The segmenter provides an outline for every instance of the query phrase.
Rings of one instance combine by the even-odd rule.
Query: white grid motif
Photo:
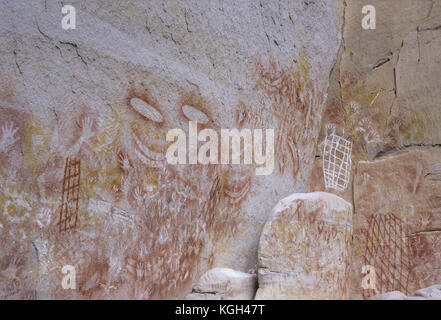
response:
[[[343,192],[347,187],[349,181],[351,169],[351,162],[352,142],[334,134],[325,137],[323,156],[323,170],[325,185],[327,189],[330,188],[336,189]]]

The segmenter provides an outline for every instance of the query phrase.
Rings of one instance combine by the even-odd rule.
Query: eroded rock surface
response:
[[[341,41],[342,1],[240,1],[236,2],[214,1],[76,1],[76,30],[62,30],[62,1],[18,1],[0,1],[0,210],[0,271],[3,278],[0,290],[1,298],[47,297],[61,299],[151,299],[183,297],[204,271],[219,265],[246,271],[256,264],[258,239],[269,212],[278,200],[293,192],[307,192],[329,77]],[[251,165],[169,165],[165,158],[168,142],[164,140],[169,129],[179,128],[188,133],[188,120],[200,120],[199,129],[275,128],[275,170],[270,176],[256,176]],[[64,290],[61,285],[62,267],[69,264],[76,268],[77,290]]]
[[[293,194],[279,202],[272,211],[261,236],[259,246],[258,269],[259,288],[256,295],[256,299],[342,299],[347,298],[349,291],[349,276],[351,256],[352,222],[352,205],[346,201],[329,193],[318,192],[305,194]]]
[[[391,1],[375,0],[368,3],[376,8],[376,30],[365,30],[361,28],[362,8],[366,4],[365,0],[346,1],[345,12],[345,20],[339,66],[335,68],[332,77],[333,81],[329,91],[326,114],[324,119],[323,136],[329,126],[353,141],[354,145],[354,161],[372,159],[379,152],[417,144],[431,145],[441,143],[441,115],[439,111],[439,102],[441,98],[441,89],[439,52],[441,47],[439,20],[441,5],[440,1],[424,0],[417,2],[409,0]]]
[[[399,291],[388,292],[371,297],[370,300],[441,300],[441,285],[434,285],[429,287],[418,290],[411,296],[407,296],[403,293]]]
[[[353,277],[353,298],[369,297],[375,294],[396,290],[408,294],[419,288],[425,287],[441,282],[441,275],[439,271],[441,266],[441,193],[441,149],[436,147],[410,148],[397,154],[386,155],[372,162],[360,162],[354,180],[354,200],[356,213],[354,217],[354,249],[352,269]],[[374,266],[376,275],[376,291],[371,288],[367,290],[362,287],[363,269],[365,265]]]
[[[361,0],[345,1],[343,39],[336,65],[332,70],[326,105],[311,181],[311,191],[326,191],[340,196],[354,204],[354,259],[351,288],[353,298],[367,298],[377,293],[399,290],[408,295],[416,289],[439,283],[440,256],[438,249],[439,245],[440,221],[438,198],[440,193],[438,181],[439,171],[439,154],[437,150],[441,140],[441,123],[440,118],[441,84],[439,75],[441,70],[439,55],[441,49],[439,21],[441,6],[439,1],[425,0],[418,2],[408,0],[392,1],[373,0],[369,2],[376,10],[376,30],[366,30],[361,27],[362,9],[367,3]],[[323,142],[330,133],[336,133],[352,142],[352,182],[344,192],[325,188],[322,169]],[[368,273],[363,273],[363,267],[369,266],[369,262],[376,265],[378,291],[362,288],[362,281]],[[397,242],[382,239],[378,234],[391,235]],[[375,228],[389,228],[394,226],[403,230],[380,230]],[[410,151],[420,145],[421,151]],[[370,252],[367,242],[374,246]]]
[[[193,287],[192,292],[188,294],[185,298],[191,300],[250,300],[254,299],[257,287],[257,276],[252,274],[237,271],[232,269],[224,268],[215,268],[206,272]]]

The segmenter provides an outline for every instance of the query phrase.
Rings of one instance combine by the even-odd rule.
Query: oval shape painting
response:
[[[142,100],[138,98],[132,98],[130,101],[131,106],[139,113],[143,116],[150,120],[155,121],[153,122],[159,123],[163,122],[163,117],[159,111],[155,108],[149,104]]]
[[[192,106],[188,105],[184,105],[182,108],[182,112],[183,112],[186,118],[192,121],[196,121],[199,123],[203,124],[207,124],[209,121],[209,119],[207,115],[201,111]]]

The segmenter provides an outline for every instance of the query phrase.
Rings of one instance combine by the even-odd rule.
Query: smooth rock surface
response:
[[[421,297],[425,299],[432,300],[430,299],[437,300],[441,300],[441,285],[434,285],[427,288],[424,288],[416,291],[413,295],[413,296],[417,297]]]
[[[373,296],[368,299],[370,300],[406,300],[407,296],[403,293],[399,291],[391,291],[393,292],[389,292]]]
[[[293,194],[280,201],[272,211],[262,233],[259,245],[258,270],[259,287],[255,299],[342,299],[347,298],[349,291],[349,276],[351,256],[352,222],[352,207],[350,203],[332,194],[320,192],[301,194]]]

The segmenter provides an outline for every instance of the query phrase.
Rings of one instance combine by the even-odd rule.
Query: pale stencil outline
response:
[[[351,162],[352,142],[332,133],[331,135],[325,137],[323,153],[323,173],[325,185],[327,189],[332,188],[343,192],[347,187],[349,181],[351,169]]]

